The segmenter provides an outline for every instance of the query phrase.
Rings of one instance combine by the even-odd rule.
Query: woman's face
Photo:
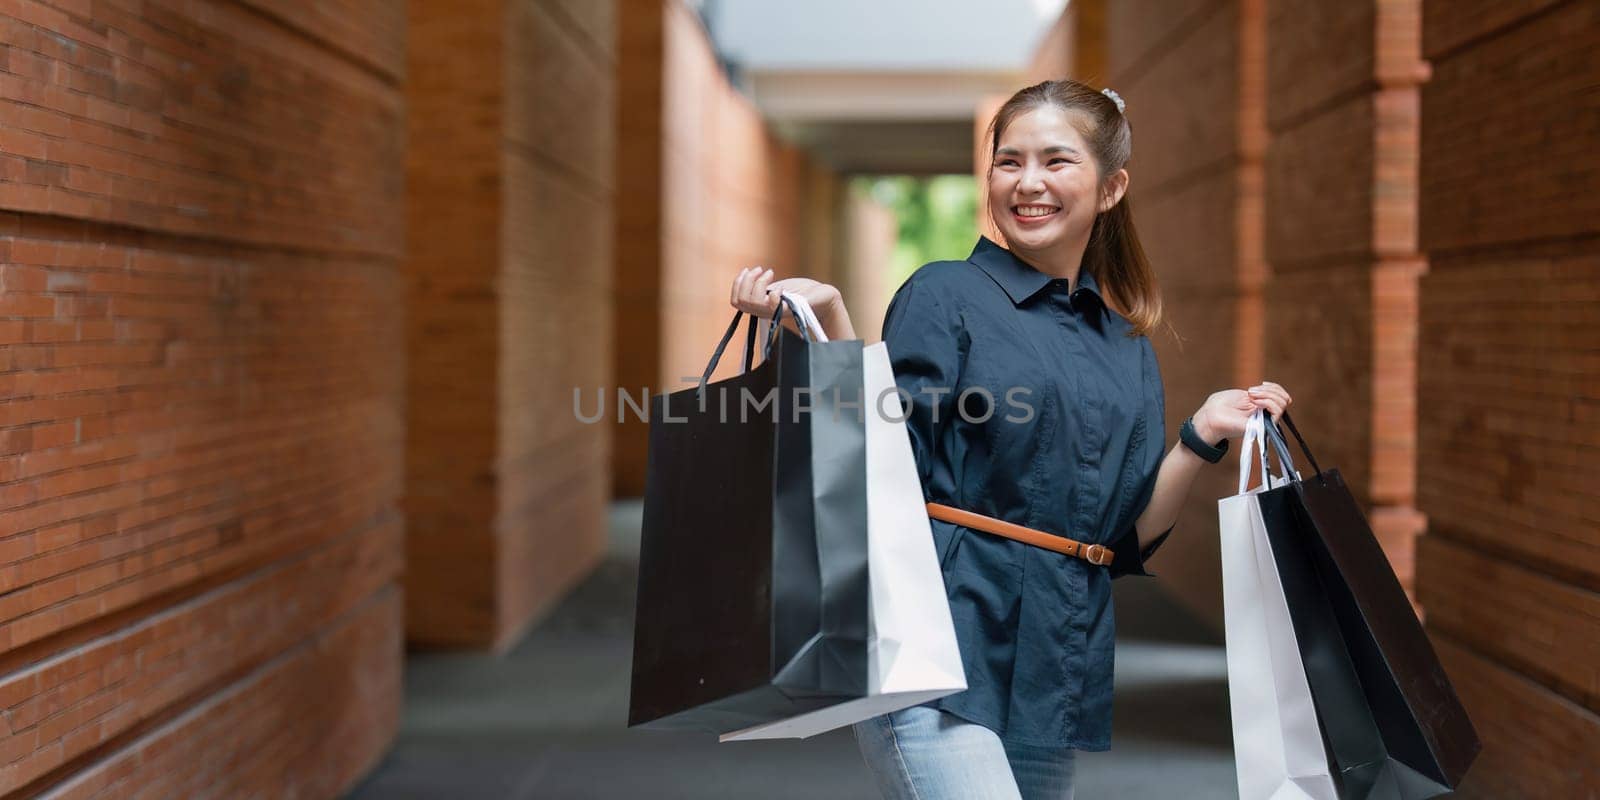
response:
[[[1042,106],[1016,116],[1002,133],[988,178],[988,197],[991,215],[1010,249],[1033,262],[1080,258],[1096,215],[1111,208],[1120,199],[1128,177],[1124,169],[1107,178],[1104,189],[1088,144],[1073,123],[1073,115],[1057,106]]]

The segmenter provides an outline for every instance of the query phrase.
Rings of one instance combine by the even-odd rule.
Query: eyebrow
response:
[[[1043,149],[1042,153],[1046,154],[1063,153],[1068,153],[1077,156],[1081,156],[1080,152],[1074,148],[1063,145],[1053,145]],[[996,150],[996,155],[1018,156],[1023,154],[1020,150],[1010,147],[1003,147]]]

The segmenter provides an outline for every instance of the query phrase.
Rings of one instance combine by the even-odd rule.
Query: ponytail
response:
[[[1148,335],[1161,321],[1163,310],[1162,297],[1152,268],[1138,236],[1128,198],[1124,198],[1109,210],[1098,215],[1094,222],[1084,256],[1083,267],[1090,270],[1109,297],[1110,301],[1132,324],[1131,336]]]

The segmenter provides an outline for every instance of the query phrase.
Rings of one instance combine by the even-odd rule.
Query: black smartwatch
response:
[[[1185,446],[1208,463],[1218,463],[1228,450],[1229,442],[1227,438],[1222,439],[1218,445],[1214,446],[1202,439],[1194,427],[1191,416],[1183,422],[1180,431],[1180,439]]]

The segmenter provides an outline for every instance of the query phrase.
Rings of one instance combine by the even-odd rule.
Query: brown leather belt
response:
[[[1059,536],[980,514],[936,503],[928,502],[927,509],[930,517],[977,530],[1011,539],[1084,560],[1096,565],[1105,566],[1111,564],[1113,557],[1112,551],[1100,544],[1086,544]]]

